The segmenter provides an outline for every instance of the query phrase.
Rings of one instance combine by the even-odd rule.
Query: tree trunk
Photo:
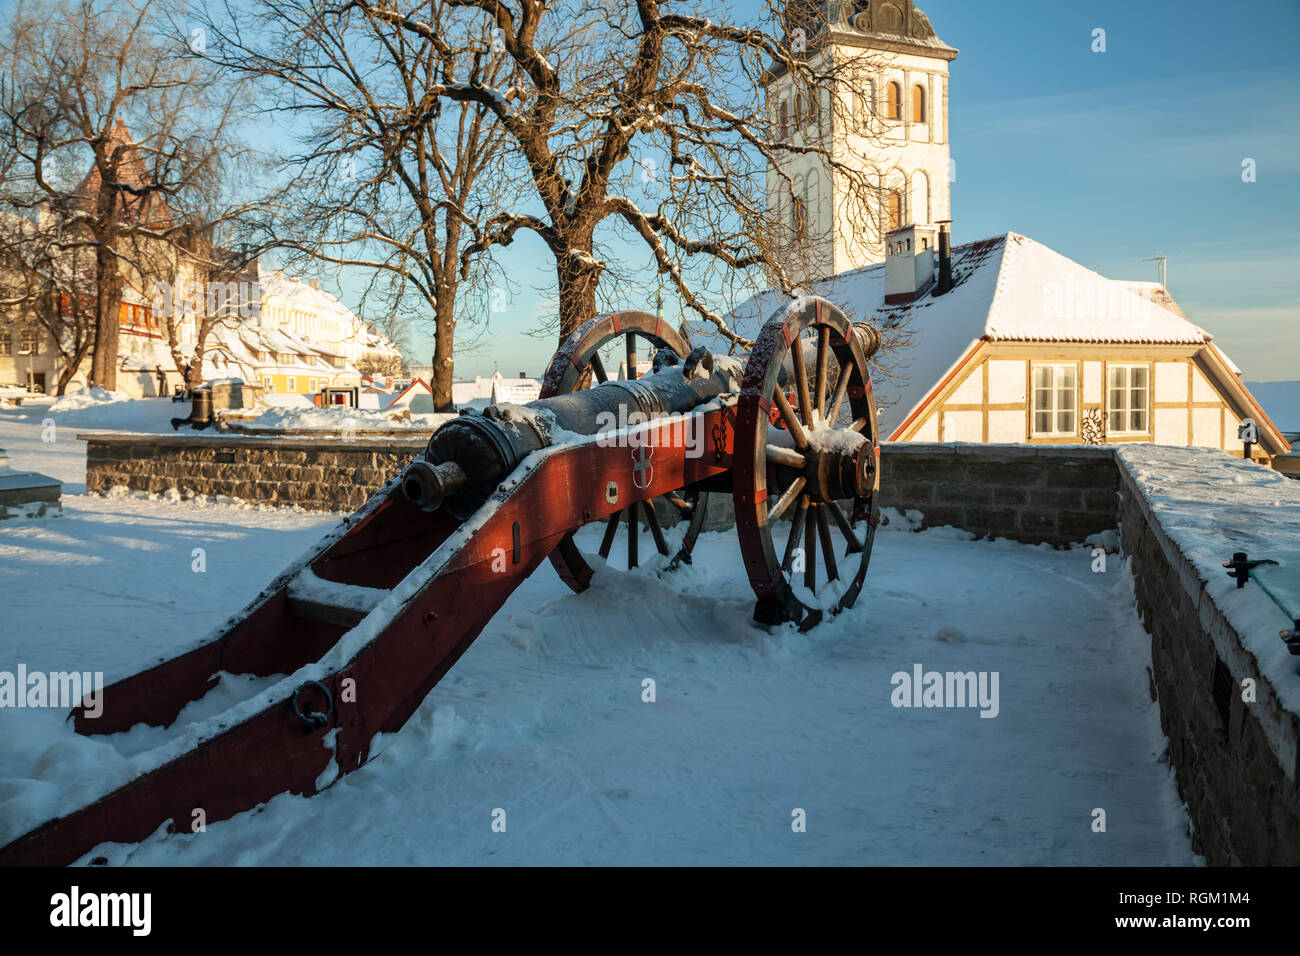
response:
[[[117,259],[102,243],[96,251],[96,335],[92,362],[91,385],[112,391],[116,389],[117,381],[119,341],[119,315],[122,291],[117,269]]]
[[[75,350],[73,361],[65,362],[64,370],[60,372],[56,387],[56,395],[63,396],[66,392],[67,386],[75,376],[89,349],[88,345]]]
[[[602,267],[596,262],[591,250],[591,241],[579,244],[570,243],[567,253],[558,258],[557,267],[560,329],[558,338],[561,343],[576,329],[596,315],[595,292]]]
[[[447,411],[452,409],[452,387],[454,372],[455,296],[440,294],[436,304],[436,322],[432,380],[429,384],[433,391],[433,403],[436,411]]]

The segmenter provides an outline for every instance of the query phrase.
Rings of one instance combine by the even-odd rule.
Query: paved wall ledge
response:
[[[224,496],[265,504],[292,505],[315,510],[353,511],[427,446],[427,433],[401,437],[358,436],[353,440],[341,440],[338,436],[273,438],[246,436],[195,434],[174,436],[118,433],[82,433],[76,437],[87,442],[87,492],[105,492],[116,485],[153,494],[175,489],[187,497],[197,495]]]

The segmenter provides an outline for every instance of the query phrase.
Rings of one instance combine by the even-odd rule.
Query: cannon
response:
[[[827,300],[804,296],[777,310],[763,326],[745,362],[690,347],[683,334],[647,312],[598,315],[567,338],[550,362],[540,399],[525,405],[499,405],[452,419],[433,433],[424,452],[266,587],[256,599],[191,650],[105,688],[94,709],[79,706],[70,714],[76,733],[107,736],[143,723],[166,728],[228,674],[281,678],[224,712],[188,726],[172,741],[133,758],[140,775],[107,793],[89,788],[84,803],[0,848],[0,865],[71,864],[104,842],[135,843],[165,825],[184,831],[199,808],[208,822],[226,819],[284,792],[311,795],[366,764],[376,735],[398,731],[515,589],[547,558],[570,588],[582,593],[596,576],[642,565],[642,528],[656,552],[647,555],[665,574],[689,561],[712,495],[731,495],[743,566],[755,595],[754,619],[760,626],[789,625],[805,630],[854,604],[865,579],[876,526],[880,466],[876,408],[868,364],[881,339],[872,325],[852,322]],[[611,344],[624,348],[631,377],[643,346],[655,357],[651,374],[611,381],[600,356]]]

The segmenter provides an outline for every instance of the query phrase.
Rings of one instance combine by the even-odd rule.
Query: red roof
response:
[[[118,118],[105,144],[105,148],[110,164],[116,156],[116,182],[132,189],[143,190],[153,185],[154,181],[146,161],[123,120]],[[155,191],[142,196],[127,190],[122,190],[121,200],[127,212],[127,218],[138,223],[165,229],[172,224],[171,214],[161,194]],[[77,192],[85,209],[93,209],[101,191],[103,180],[100,168],[96,162],[79,186]]]

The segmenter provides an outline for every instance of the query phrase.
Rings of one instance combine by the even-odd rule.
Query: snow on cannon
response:
[[[746,362],[691,349],[681,334],[646,312],[599,315],[569,336],[551,361],[540,399],[525,405],[501,405],[451,420],[435,431],[425,452],[279,576],[250,604],[188,652],[104,688],[96,709],[72,711],[77,734],[113,735],[143,723],[175,730],[169,741],[131,759],[139,774],[117,787],[91,782],[77,793],[83,800],[0,849],[0,865],[73,863],[104,843],[138,843],[163,826],[187,832],[197,810],[208,823],[231,817],[283,792],[312,795],[368,762],[376,735],[398,731],[516,588],[547,558],[574,591],[585,591],[594,576],[639,566],[643,526],[665,571],[689,561],[711,494],[731,494],[743,564],[756,596],[754,619],[764,625],[792,623],[804,630],[854,603],[864,581],[876,526],[879,450],[876,409],[867,362],[879,345],[879,334],[820,298],[801,298],[778,310],[764,325]],[[215,688],[225,674],[279,679],[220,714],[192,722],[183,711]],[[639,379],[610,381],[599,356],[611,344],[622,345],[631,376],[643,341],[653,350],[654,371]],[[579,545],[599,533],[599,546],[590,554]]]

